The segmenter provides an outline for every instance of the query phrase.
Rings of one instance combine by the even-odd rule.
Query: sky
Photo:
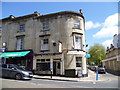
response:
[[[85,25],[86,31],[85,29],[86,37],[86,45],[87,43],[89,47],[95,45],[93,44],[98,43],[104,45],[106,47],[111,45],[113,39],[113,35],[118,33],[118,2],[2,2],[2,18],[8,17],[10,15],[14,15],[16,17],[25,15],[34,13],[34,11],[36,11],[44,15],[47,14],[63,11],[74,11],[79,12],[79,9],[82,9],[83,14],[85,18]]]

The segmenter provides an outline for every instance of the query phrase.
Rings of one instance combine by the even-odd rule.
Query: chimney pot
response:
[[[82,9],[78,10],[80,11],[80,14],[82,14]]]
[[[35,14],[38,16],[40,16],[40,12],[39,14],[36,10],[34,13]]]
[[[16,17],[12,15],[8,16],[12,19]]]

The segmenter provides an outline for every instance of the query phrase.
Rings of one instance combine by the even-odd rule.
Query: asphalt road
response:
[[[100,77],[107,78],[109,78],[109,80],[105,81],[82,81],[76,82],[66,81],[62,81],[52,80],[34,79],[34,78],[31,80],[22,80],[6,79],[0,79],[1,82],[2,80],[2,88],[118,88],[118,83],[119,85],[118,78],[119,77],[106,73],[108,74],[104,74],[100,75]]]

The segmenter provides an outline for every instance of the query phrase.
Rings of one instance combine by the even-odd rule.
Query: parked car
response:
[[[95,72],[96,72],[97,69],[98,71],[98,73],[104,73],[105,75],[106,71],[105,68],[97,66],[92,66],[90,67],[89,68],[89,69]]]
[[[2,73],[0,76],[5,77],[14,78],[18,80],[23,79],[31,79],[33,77],[33,73],[30,71],[25,70],[25,69],[13,64],[0,64],[0,70]]]
[[[97,68],[99,74],[100,73],[104,73],[105,75],[106,71],[105,69],[106,68],[100,67]]]
[[[90,66],[89,69],[93,71],[96,71],[96,66]]]

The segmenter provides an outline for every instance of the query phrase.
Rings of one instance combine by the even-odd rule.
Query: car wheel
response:
[[[16,81],[17,80],[23,79],[22,78],[21,74],[16,74],[15,77]]]

